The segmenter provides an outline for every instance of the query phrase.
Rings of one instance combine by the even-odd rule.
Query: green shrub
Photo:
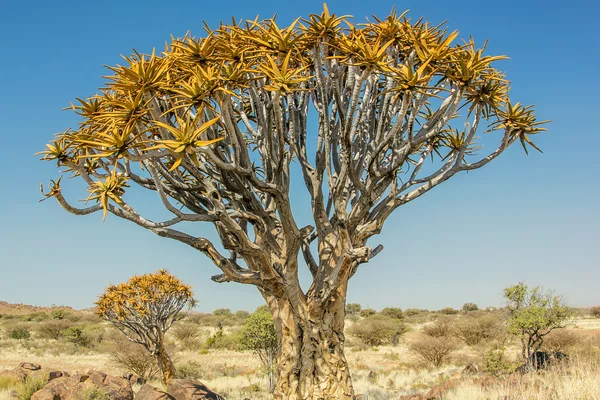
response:
[[[71,327],[67,321],[59,320],[53,320],[45,322],[39,324],[36,329],[38,337],[44,339],[58,340],[64,336],[64,331]]]
[[[361,305],[357,303],[350,303],[345,306],[345,310],[346,314],[351,315],[355,315],[360,313],[362,309]]]
[[[229,334],[225,334],[221,328],[217,332],[208,338],[205,343],[205,348],[212,349],[240,350],[240,345],[239,338],[237,332]]]
[[[18,325],[18,326],[13,327],[8,330],[8,337],[12,339],[19,340],[24,339],[28,339],[32,336],[28,327],[22,325]]]
[[[21,382],[18,378],[17,378],[13,376],[7,375],[0,375],[0,391],[5,390],[11,390],[15,388],[22,383]]]
[[[88,348],[92,348],[94,345],[94,341],[92,337],[85,331],[84,327],[79,326],[77,327],[72,327],[65,330],[63,332],[65,339],[79,347]]]
[[[365,317],[365,318],[368,317],[372,316],[376,314],[376,310],[372,309],[362,309],[360,312],[360,316]]]
[[[493,315],[488,314],[480,318],[466,317],[456,322],[454,326],[454,332],[455,336],[463,341],[470,346],[476,345],[485,340],[497,339],[502,336],[505,336],[506,333],[502,326],[502,321]]]
[[[477,304],[473,303],[465,303],[462,307],[462,311],[465,312],[465,313],[479,310]]]
[[[218,309],[214,310],[212,314],[216,316],[222,316],[229,317],[233,316],[233,314],[230,309],[226,308],[221,308],[223,309]]]
[[[423,327],[422,332],[426,335],[431,337],[440,338],[449,337],[452,331],[452,328],[448,320],[444,318],[439,318],[432,324]]]
[[[201,380],[207,378],[207,373],[204,367],[199,363],[195,361],[187,361],[177,365],[176,372],[176,378],[180,379],[184,379]]]
[[[424,313],[423,310],[413,308],[409,308],[404,311],[404,315],[409,316],[409,317],[412,316],[422,314]]]
[[[393,307],[385,307],[381,312],[382,315],[395,319],[401,319],[403,318],[403,314],[402,309]]]
[[[355,322],[349,329],[349,333],[362,341],[365,345],[375,346],[390,343],[396,334],[400,335],[406,330],[405,326],[394,319],[380,315],[374,315]]]
[[[50,317],[47,313],[43,312],[35,312],[26,315],[21,318],[25,321],[32,322],[40,322],[49,319]]]
[[[506,348],[503,346],[495,346],[484,353],[484,371],[496,376],[508,373],[513,371],[516,366],[512,363],[507,360],[505,353]]]
[[[53,310],[50,314],[50,315],[52,319],[61,320],[66,318],[70,313],[65,310],[60,309],[58,310]]]
[[[447,315],[454,315],[459,313],[459,311],[449,307],[445,308],[444,308],[440,310],[439,309],[439,313]]]
[[[435,367],[439,367],[446,363],[450,355],[458,349],[456,342],[450,337],[434,337],[425,335],[420,338],[410,343],[409,348],[417,357],[426,363]]]
[[[251,314],[247,311],[243,310],[239,310],[235,312],[234,316],[238,319],[243,320],[247,319],[250,315]]]
[[[36,392],[44,387],[47,383],[45,377],[27,377],[24,383],[18,386],[16,390],[18,399],[21,400],[30,400],[32,395]]]
[[[112,363],[119,368],[135,374],[148,380],[152,379],[158,374],[158,368],[155,357],[150,354],[142,345],[129,341],[125,336],[120,333],[115,332],[109,339],[109,345],[108,350],[110,357]]]

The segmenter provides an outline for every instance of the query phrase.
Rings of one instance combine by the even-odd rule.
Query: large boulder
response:
[[[174,400],[173,396],[165,392],[161,391],[154,387],[148,384],[144,384],[135,395],[135,400]]]
[[[77,384],[77,382],[69,377],[60,377],[52,380],[41,389],[33,394],[31,397],[31,400],[61,400],[66,398],[69,396],[70,392]]]
[[[167,393],[171,395],[176,400],[225,400],[225,398],[213,392],[200,382],[191,380],[179,379],[173,379],[169,381],[167,388]]]

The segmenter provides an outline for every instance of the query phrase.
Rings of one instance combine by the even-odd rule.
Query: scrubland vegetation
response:
[[[560,351],[569,355],[568,359],[552,365],[549,369],[521,376],[512,372],[522,363],[520,341],[509,330],[508,311],[504,309],[483,310],[465,307],[459,312],[416,310],[403,310],[392,308],[362,314],[356,306],[348,305],[354,309],[347,314],[346,345],[347,355],[357,393],[366,394],[368,399],[396,399],[404,395],[423,392],[449,382],[456,382],[443,399],[480,399],[484,398],[537,399],[600,399],[600,320],[593,310],[597,308],[572,310],[576,316],[567,327],[555,330],[545,338],[541,349],[550,352]],[[253,313],[220,309],[210,314],[190,313],[167,333],[166,344],[177,370],[177,377],[196,379],[230,399],[268,399],[273,386],[271,365],[267,362],[275,354],[260,344],[269,342],[274,333],[264,329],[270,316],[263,307]],[[110,324],[101,320],[91,311],[63,311],[59,313],[42,312],[20,315],[5,314],[0,317],[0,370],[12,368],[21,361],[37,362],[49,368],[73,372],[99,369],[115,375],[131,372],[151,380],[156,386],[160,386],[160,373],[155,360],[143,347],[128,340]],[[0,377],[0,399],[7,399],[15,394],[26,400],[40,384],[33,380],[21,383],[9,377]],[[255,335],[265,335],[258,342]]]

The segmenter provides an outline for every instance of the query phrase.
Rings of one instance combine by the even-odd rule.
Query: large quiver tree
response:
[[[483,167],[515,142],[533,146],[529,137],[541,130],[532,109],[509,101],[507,80],[490,64],[504,57],[487,56],[471,42],[452,44],[458,34],[395,14],[356,27],[325,9],[322,13],[280,29],[273,19],[221,26],[203,38],[186,37],[173,40],[163,54],[126,56],[124,65],[109,68],[115,73],[101,93],[71,107],[84,118],[79,128],[59,134],[44,153],[44,159],[55,160],[88,183],[90,195],[98,204],[83,209],[72,206],[62,195],[59,182],[53,182],[49,193],[70,213],[87,214],[102,210],[133,222],[162,236],[182,242],[207,255],[222,272],[211,279],[217,282],[238,282],[257,286],[270,307],[281,343],[278,359],[276,398],[350,398],[354,392],[343,350],[344,306],[348,281],[360,267],[382,249],[368,245],[368,240],[380,232],[388,216],[396,209],[422,195],[458,173]],[[291,161],[299,163],[303,182],[311,197],[313,225],[298,227],[290,205]],[[129,184],[156,193],[173,218],[155,222],[139,214],[123,195]],[[227,254],[207,239],[190,234],[182,227],[187,223],[212,223]],[[497,145],[487,154],[477,156],[476,133],[481,130],[497,130]],[[308,290],[302,290],[298,277],[300,252],[313,278]]]

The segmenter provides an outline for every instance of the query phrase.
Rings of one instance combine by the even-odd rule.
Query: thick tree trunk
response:
[[[276,384],[274,394],[275,399],[297,400],[328,399],[353,399],[353,388],[347,362],[344,353],[344,347],[345,287],[339,289],[326,304],[322,305],[310,300],[294,305],[286,300],[266,297],[274,317],[274,321],[281,344],[277,359]]]
[[[157,359],[157,363],[161,374],[163,384],[167,385],[170,380],[175,377],[176,371],[175,367],[164,346],[164,343],[160,342],[155,355]]]

